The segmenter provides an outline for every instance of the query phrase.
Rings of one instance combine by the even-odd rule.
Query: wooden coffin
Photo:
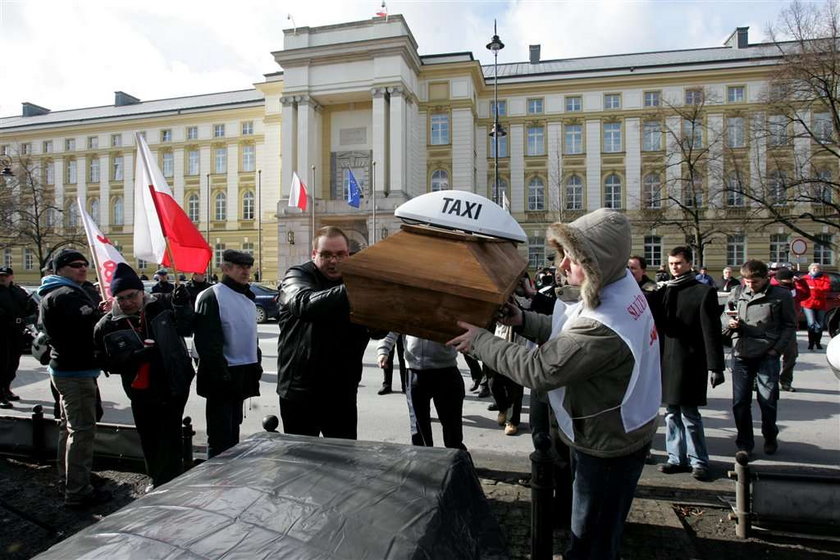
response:
[[[342,263],[342,274],[347,287],[353,321],[373,328],[399,332],[444,343],[464,331],[455,324],[461,320],[484,327],[489,326],[498,308],[509,298],[528,265],[511,241],[469,234],[426,226],[403,225],[401,231],[354,255]]]

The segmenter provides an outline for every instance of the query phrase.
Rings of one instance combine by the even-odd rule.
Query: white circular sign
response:
[[[807,251],[808,246],[807,241],[803,238],[794,238],[790,243],[790,252],[794,255],[799,256],[804,255]]]

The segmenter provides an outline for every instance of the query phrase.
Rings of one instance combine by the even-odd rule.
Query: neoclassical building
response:
[[[712,268],[741,263],[748,257],[787,262],[791,232],[780,226],[757,228],[745,221],[747,201],[715,194],[714,183],[735,180],[758,186],[774,173],[785,152],[807,153],[813,146],[800,139],[778,145],[755,133],[757,123],[774,119],[765,102],[769,73],[779,60],[774,45],[749,43],[747,28],[739,28],[719,47],[542,61],[538,44],[531,47],[530,60],[498,65],[498,113],[507,135],[499,138],[497,159],[491,132],[494,120],[494,66],[481,66],[470,52],[421,55],[405,19],[397,15],[356,22],[285,30],[283,49],[272,54],[281,69],[247,90],[144,102],[119,91],[112,106],[53,112],[26,102],[21,115],[0,119],[0,150],[7,155],[26,154],[41,168],[43,187],[64,211],[54,227],[71,229],[78,224],[71,205],[79,195],[100,225],[131,259],[134,133],[143,132],[178,200],[217,251],[234,248],[255,252],[264,281],[275,282],[287,267],[308,258],[313,216],[286,205],[293,172],[301,178],[315,198],[314,224],[340,226],[349,234],[354,249],[363,248],[399,228],[392,210],[410,198],[435,189],[466,189],[499,201],[508,198],[511,211],[530,237],[521,250],[535,268],[546,263],[545,226],[554,220],[570,220],[601,206],[629,212],[634,221],[634,249],[654,266],[666,261],[667,249],[686,242],[685,231],[675,222],[657,218],[665,212],[661,191],[685,173],[668,134],[677,131],[709,149],[700,177],[693,176],[692,204],[704,208],[702,218],[720,231],[706,241],[705,262]],[[25,247],[8,247],[3,257],[24,276],[38,276]],[[811,246],[803,259],[836,266],[832,246]],[[364,196],[358,210],[345,202],[351,172],[361,186]],[[702,120],[703,130],[685,127],[685,108],[700,107],[691,122]],[[837,160],[827,160],[821,173],[838,176]],[[812,231],[834,242],[828,228]],[[496,160],[499,168],[499,192],[494,190]],[[721,145],[714,148],[713,131],[720,131]],[[808,116],[820,127],[822,114]],[[148,274],[154,264],[138,263]]]

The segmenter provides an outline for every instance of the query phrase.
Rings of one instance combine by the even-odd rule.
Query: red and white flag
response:
[[[377,11],[375,15],[378,17],[385,17],[387,20],[388,14],[388,13],[385,1],[383,0],[381,4],[381,8]]]
[[[296,207],[305,212],[307,207],[307,198],[308,194],[304,183],[300,179],[296,172],[293,172],[292,185],[290,191],[289,201],[288,203],[289,207]]]
[[[118,264],[126,261],[122,255],[111,242],[102,232],[85,209],[81,198],[77,197],[80,215],[85,231],[90,249],[97,267],[101,290],[105,297],[112,297],[110,286],[113,278],[113,274]]]
[[[135,170],[134,253],[137,258],[171,267],[176,270],[186,272],[205,272],[212,255],[212,251],[206,240],[176,201],[162,173],[153,158],[144,138],[136,133],[137,152]]]

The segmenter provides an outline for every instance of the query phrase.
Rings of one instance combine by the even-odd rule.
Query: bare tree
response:
[[[0,247],[22,247],[33,251],[39,270],[43,269],[56,251],[65,245],[84,244],[84,235],[75,220],[66,222],[63,220],[64,210],[56,201],[53,189],[42,181],[40,164],[24,153],[5,157],[3,166],[8,166],[14,175],[5,179],[0,196]]]

